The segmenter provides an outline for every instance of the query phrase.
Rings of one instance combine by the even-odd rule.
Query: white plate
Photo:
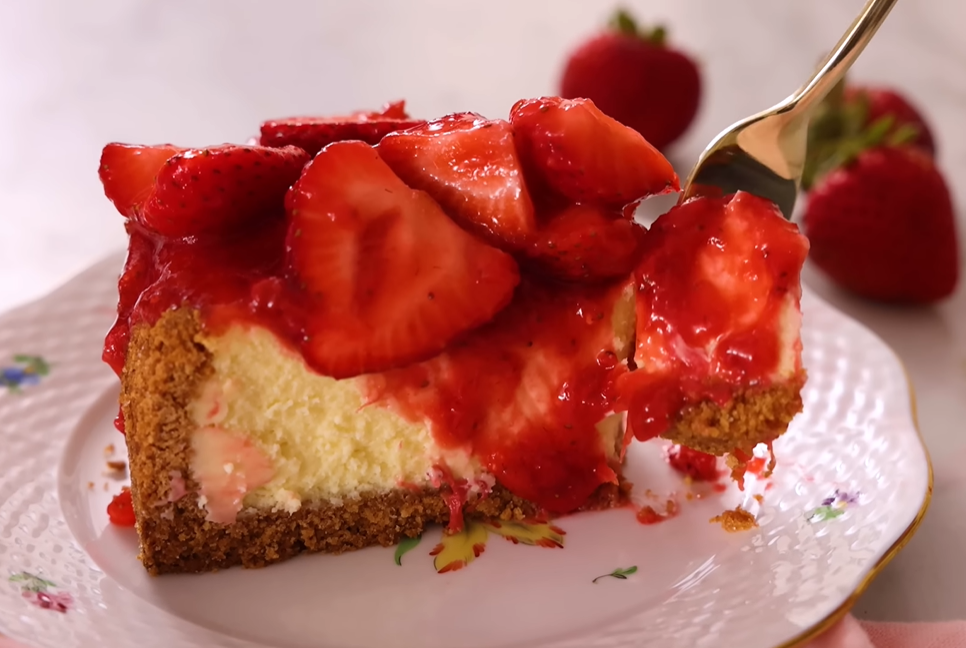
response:
[[[779,466],[772,480],[688,500],[688,486],[663,462],[661,442],[634,445],[626,468],[639,504],[674,493],[681,514],[659,525],[642,526],[630,509],[578,515],[555,521],[566,533],[563,549],[511,544],[491,532],[485,552],[461,571],[437,574],[430,553],[441,533],[432,531],[396,565],[393,549],[373,548],[341,556],[309,555],[262,570],[231,569],[214,575],[149,577],[137,561],[134,531],[109,526],[104,507],[121,484],[104,477],[104,446],[124,444],[112,426],[117,392],[115,377],[100,360],[102,337],[112,321],[121,255],[101,262],[43,300],[0,317],[0,369],[17,388],[0,386],[0,631],[31,645],[53,648],[116,646],[221,648],[232,646],[477,648],[503,646],[585,647],[786,646],[802,642],[843,614],[874,575],[910,536],[927,508],[932,470],[917,430],[908,381],[897,357],[877,338],[812,295],[804,296],[805,363],[809,373],[804,412],[776,445]],[[758,514],[759,529],[728,535],[709,518],[740,503]],[[635,567],[625,578],[595,576]],[[751,493],[765,493],[761,507]]]

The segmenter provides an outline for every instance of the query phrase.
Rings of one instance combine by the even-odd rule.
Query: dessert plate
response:
[[[112,427],[117,391],[115,377],[99,360],[103,335],[113,320],[117,276],[124,256],[107,258],[44,299],[0,317],[0,632],[33,646],[55,648],[114,646],[221,648],[251,646],[362,648],[393,646],[492,648],[500,646],[581,647],[789,646],[801,644],[844,614],[878,571],[907,542],[925,512],[931,490],[931,466],[917,429],[909,384],[899,360],[877,337],[807,292],[803,300],[805,364],[810,376],[804,395],[805,409],[775,446],[779,466],[770,480],[751,475],[743,493],[735,486],[688,484],[663,461],[661,441],[631,446],[626,473],[634,484],[635,508],[569,516],[542,527],[478,527],[439,548],[440,530],[428,531],[419,543],[343,554],[306,556],[262,570],[233,569],[214,574],[149,577],[138,563],[135,532],[108,524],[105,507],[124,482],[105,463],[123,459],[123,439]],[[709,519],[738,505],[756,514],[758,527],[730,534]],[[669,504],[678,514],[659,524],[640,524],[634,510],[646,505],[665,513]],[[464,560],[465,569],[444,570]]]

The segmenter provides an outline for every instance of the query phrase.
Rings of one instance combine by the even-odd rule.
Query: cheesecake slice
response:
[[[359,113],[344,119],[273,120],[269,144],[191,149],[108,144],[99,169],[106,194],[126,219],[130,250],[119,284],[118,319],[106,338],[104,357],[121,379],[119,427],[126,435],[132,482],[130,492],[144,567],[155,574],[263,566],[307,551],[340,552],[417,536],[434,523],[458,532],[466,519],[527,520],[622,505],[629,490],[620,473],[626,448],[635,438],[666,436],[713,454],[740,453],[780,435],[800,407],[799,275],[807,244],[770,204],[747,195],[683,204],[646,231],[631,218],[640,199],[679,188],[671,165],[637,133],[604,116],[589,101],[543,98],[519,102],[505,121],[465,113],[423,123],[402,113]],[[310,154],[290,142],[324,142]]]

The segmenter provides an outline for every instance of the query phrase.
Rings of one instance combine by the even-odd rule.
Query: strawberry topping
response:
[[[539,230],[533,243],[525,253],[534,268],[550,276],[572,281],[590,282],[627,277],[639,261],[645,229],[633,222],[622,218],[619,212],[614,213],[589,205],[572,205],[553,217]]]
[[[294,117],[267,121],[262,124],[260,142],[263,146],[278,147],[293,145],[303,149],[313,156],[327,145],[334,142],[350,140],[360,140],[370,144],[376,144],[389,133],[409,128],[423,122],[411,118],[405,111],[404,101],[388,103],[381,111],[371,112],[361,111],[345,116],[323,117]]]
[[[110,144],[102,152],[100,175],[106,193],[121,213],[155,233],[171,238],[230,233],[251,220],[282,215],[281,203],[286,191],[297,178],[309,157],[299,148],[270,149],[265,147],[228,145],[190,150],[168,146],[150,147]]]
[[[513,132],[509,123],[503,120],[487,120],[471,112],[448,116],[408,130],[390,134],[379,143],[378,152],[383,159],[409,186],[429,193],[457,223],[496,246],[509,252],[524,249],[536,229],[534,209],[514,144]]]
[[[599,204],[619,208],[648,196],[679,190],[679,181],[669,161],[638,133],[602,113],[589,99],[544,98],[519,101],[512,109],[510,118],[520,155],[527,169],[546,183],[550,188],[571,201]]]
[[[229,145],[185,151],[167,160],[159,173],[153,190],[135,216],[136,220],[153,231],[172,238],[217,233],[230,233],[234,228],[256,218],[280,216],[279,206],[286,191],[297,178],[308,159],[306,152],[294,147],[278,149]]]
[[[126,217],[134,216],[151,194],[154,189],[158,173],[168,160],[185,149],[167,144],[155,146],[147,146],[112,143],[105,146],[100,159],[99,174],[107,198],[111,200],[119,212]]]
[[[328,146],[311,163],[286,200],[290,223],[288,243],[291,265],[307,299],[314,304],[303,347],[310,363],[323,373],[339,378],[388,369],[431,357],[447,346],[455,337],[487,322],[509,302],[519,278],[516,262],[509,255],[491,247],[459,228],[426,193],[407,187],[368,144],[360,142],[342,142]]]

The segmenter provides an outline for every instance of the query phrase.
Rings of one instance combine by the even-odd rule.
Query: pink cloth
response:
[[[805,648],[966,648],[966,622],[918,623],[861,622],[849,615],[825,634],[808,644]],[[0,648],[26,648],[22,645],[0,636]]]
[[[966,648],[966,622],[915,623],[861,622],[849,615],[825,634],[808,644],[807,648]]]

